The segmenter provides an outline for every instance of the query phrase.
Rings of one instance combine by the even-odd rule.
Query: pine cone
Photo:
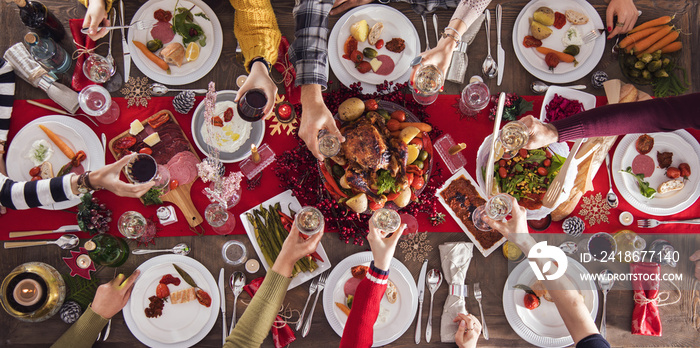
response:
[[[193,108],[195,101],[195,93],[192,91],[184,91],[177,94],[173,100],[173,104],[175,111],[181,114],[187,114]]]
[[[564,232],[569,235],[573,237],[577,237],[581,235],[585,228],[585,224],[583,220],[576,216],[565,219],[562,226]]]
[[[67,301],[61,306],[59,313],[61,320],[68,324],[72,324],[77,321],[80,316],[81,316],[82,310],[80,306],[77,302],[73,301]]]

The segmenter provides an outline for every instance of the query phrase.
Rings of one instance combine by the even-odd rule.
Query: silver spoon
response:
[[[434,294],[440,286],[442,282],[442,276],[441,272],[437,269],[432,269],[427,273],[426,283],[428,286],[431,296],[431,297],[428,321],[426,328],[426,341],[430,343],[432,332],[432,318],[433,302]]]
[[[183,243],[180,243],[170,249],[160,249],[156,250],[142,249],[136,249],[132,250],[132,254],[138,255],[161,252],[171,252],[176,254],[185,256],[188,255],[191,250],[187,244]]]
[[[600,272],[600,276],[598,279],[598,286],[603,294],[604,301],[603,302],[603,309],[601,323],[600,333],[605,339],[606,335],[606,313],[607,295],[613,286],[614,282],[611,270],[606,269]]]
[[[482,65],[482,70],[483,74],[489,78],[494,78],[497,74],[497,65],[496,61],[492,58],[491,54],[490,43],[490,26],[491,22],[490,13],[488,9],[485,12],[485,27],[487,39],[487,43],[488,53]]]
[[[207,89],[171,89],[164,85],[159,83],[154,83],[150,86],[150,90],[151,94],[155,95],[160,96],[172,91],[191,91],[197,94],[203,94],[207,93]]]
[[[77,235],[71,234],[66,234],[61,236],[61,237],[54,241],[35,241],[13,242],[4,242],[4,249],[17,248],[31,246],[45,245],[54,244],[64,249],[72,249],[79,244],[80,240]]]
[[[530,87],[533,92],[538,94],[545,93],[548,89],[550,86],[543,82],[538,80],[531,83]],[[562,86],[560,87],[564,87],[577,90],[583,90],[587,88],[585,85],[573,85],[569,86]]]
[[[246,278],[244,273],[237,271],[231,275],[230,280],[230,288],[232,289],[234,296],[234,303],[232,315],[232,319],[230,328],[229,335],[231,334],[236,324],[236,317],[237,299],[241,292],[242,292],[243,288],[246,283]]]
[[[612,188],[611,178],[610,163],[610,158],[609,154],[606,154],[606,156],[605,160],[608,173],[609,188],[609,192],[608,192],[606,197],[607,203],[611,208],[616,208],[618,205],[619,201],[617,196],[614,192]]]

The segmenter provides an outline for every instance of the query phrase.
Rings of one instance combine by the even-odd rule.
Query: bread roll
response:
[[[582,25],[588,23],[589,19],[586,15],[577,11],[572,10],[568,10],[564,13],[568,21],[574,25]]]
[[[383,25],[381,22],[377,22],[379,23],[374,24],[371,29],[368,36],[368,41],[370,45],[375,45],[376,43],[380,38],[381,34],[383,30]]]

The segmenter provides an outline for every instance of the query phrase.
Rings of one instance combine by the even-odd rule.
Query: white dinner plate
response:
[[[696,173],[700,170],[700,144],[691,134],[684,130],[679,130],[668,133],[653,133],[649,134],[654,140],[654,147],[647,155],[653,159],[655,164],[655,169],[651,177],[644,178],[652,188],[658,190],[659,185],[664,182],[670,180],[665,174],[666,170],[659,168],[656,156],[656,152],[673,152],[672,166],[677,168],[680,163],[688,163],[692,174],[685,182],[684,189],[663,194],[658,193],[651,199],[642,196],[638,187],[636,179],[630,175],[618,172],[629,166],[638,154],[635,147],[636,140],[642,134],[628,134],[621,139],[615,151],[612,162],[613,180],[623,198],[634,207],[640,211],[648,214],[660,216],[669,216],[683,211],[694,204],[700,195],[700,179]]]
[[[288,291],[301,284],[314,278],[332,267],[327,254],[320,241],[316,251],[324,261],[322,262],[316,261],[318,268],[312,272],[302,272],[296,275],[289,284]],[[292,194],[291,189],[284,192],[269,199],[261,204],[265,209],[269,209],[269,206],[279,203],[283,212],[289,216],[291,216],[289,209],[293,209],[295,212],[299,212],[302,207],[296,198]],[[247,234],[256,252],[261,263],[267,272],[271,267],[267,262],[261,250],[256,238],[253,226],[248,220],[246,214],[251,213],[260,206],[256,206],[241,214],[240,219]]]
[[[232,163],[237,162],[249,157],[251,153],[251,144],[255,144],[259,149],[265,134],[265,120],[263,119],[253,122],[249,137],[235,152],[227,152],[219,151],[219,160],[224,163]],[[202,125],[205,119],[204,112],[206,99],[203,99],[196,108],[192,118],[191,127],[193,137],[196,145],[200,151],[208,156],[210,155],[209,147],[205,141],[201,133]],[[226,91],[218,91],[216,97],[217,103],[224,101],[234,102],[238,91]],[[234,114],[239,118],[237,108],[234,108]]]
[[[123,310],[124,318],[129,329],[136,338],[145,345],[152,347],[190,347],[202,340],[213,328],[220,310],[220,297],[217,283],[206,267],[196,260],[185,256],[175,255],[161,255],[148,260],[136,268],[142,272],[134,285],[130,299]],[[148,298],[156,294],[156,288],[160,280],[164,275],[169,274],[180,279],[181,283],[177,286],[171,284],[167,285],[171,293],[190,287],[178,273],[172,264],[177,265],[189,274],[198,286],[209,294],[212,300],[210,307],[203,306],[196,300],[181,304],[172,304],[169,300],[165,302],[161,317],[155,318],[147,318],[144,311],[148,306],[150,302]]]
[[[35,140],[44,139],[50,144],[54,152],[49,161],[52,165],[55,175],[66,164],[71,160],[62,153],[58,148],[38,126],[39,124],[44,125],[58,136],[76,153],[81,150],[86,153],[86,159],[81,163],[86,170],[95,170],[101,168],[105,165],[105,157],[100,140],[91,128],[82,122],[72,117],[59,115],[51,115],[38,118],[24,126],[14,137],[8,148],[7,163],[12,165],[7,165],[8,177],[16,181],[28,181],[32,179],[28,172],[35,165],[32,161],[24,156],[30,151]],[[77,199],[40,207],[45,209],[56,210],[66,209],[78,205],[81,201]]]
[[[175,16],[175,7],[195,8],[191,10],[193,14],[203,12],[210,20],[194,15],[194,20],[202,29],[206,36],[206,45],[201,47],[199,58],[193,62],[186,62],[180,67],[170,64],[170,74],[160,68],[150,60],[132,43],[133,39],[145,44],[153,38],[150,33],[151,29],[141,30],[129,29],[127,37],[130,52],[133,62],[142,73],[151,79],[164,84],[173,85],[181,85],[190,83],[198,80],[205,76],[215,65],[218,61],[223,47],[223,34],[219,20],[214,11],[201,0],[173,0],[150,0],[141,6],[132,18],[131,24],[139,20],[154,20],[153,13],[159,9],[169,11]],[[182,44],[182,37],[177,34],[171,42],[178,42]]]
[[[384,316],[385,320],[381,322],[377,321],[374,326],[373,347],[383,346],[391,343],[403,335],[411,325],[414,319],[418,304],[418,296],[415,282],[409,270],[398,259],[392,258],[389,279],[395,284],[398,294],[398,299],[394,304],[390,304],[384,295],[380,303],[380,316]],[[372,253],[368,251],[354,254],[349,256],[343,260],[333,269],[328,277],[323,295],[323,302],[324,312],[329,323],[338,335],[342,336],[347,317],[335,304],[335,302],[345,303],[344,286],[347,280],[351,278],[351,267],[358,265],[368,265],[373,259]]]
[[[383,83],[385,80],[400,83],[406,82],[410,76],[410,61],[420,53],[420,43],[416,29],[408,18],[399,11],[389,6],[376,4],[371,4],[354,8],[343,15],[332,29],[328,41],[329,62],[331,68],[338,79],[346,86],[362,81],[363,93],[371,93],[376,92],[376,85]],[[384,29],[380,37],[386,44],[393,38],[400,38],[404,40],[406,47],[402,53],[394,53],[384,47],[377,50],[379,55],[386,55],[392,58],[395,64],[394,72],[386,76],[376,74],[372,71],[362,74],[355,68],[355,63],[342,57],[344,53],[344,43],[350,35],[350,28],[355,22],[366,19],[371,29],[376,22],[382,22]],[[365,47],[377,49],[366,41],[358,43],[358,50],[362,52]]]
[[[574,68],[574,64],[561,62],[554,70],[554,72],[550,71],[544,60],[544,55],[536,51],[536,49],[523,46],[523,40],[525,36],[530,35],[530,20],[536,10],[540,7],[545,6],[562,13],[569,9],[583,13],[589,17],[589,22],[584,25],[577,25],[582,37],[591,30],[604,28],[603,22],[594,7],[584,0],[533,0],[522,9],[515,21],[513,33],[513,42],[514,50],[519,61],[528,72],[541,80],[556,83],[567,83],[580,79],[592,71],[600,60],[605,50],[605,33],[601,34],[594,42],[580,46],[580,53],[575,57],[579,64]],[[565,48],[561,40],[566,31],[572,26],[568,21],[562,29],[557,29],[553,26],[548,27],[553,30],[552,35],[544,40],[542,46],[561,51]]]
[[[579,101],[583,106],[584,110],[590,110],[596,107],[596,98],[594,95],[584,92],[561,86],[550,86],[547,91],[544,97],[539,118],[541,122],[546,122],[546,107],[553,99],[556,94],[567,99]]]
[[[514,289],[515,284],[531,285],[537,280],[528,262],[522,262],[516,266],[510,274],[504,287],[503,298],[504,311],[509,324],[518,335],[530,344],[542,347],[565,347],[574,343],[554,303],[545,300],[541,297],[539,307],[533,310],[528,310],[524,305],[525,290]],[[581,264],[568,256],[568,267],[564,276],[568,277],[576,288],[583,296],[584,302],[589,310],[594,321],[598,310],[598,293],[595,283],[591,280],[583,281],[581,275],[589,273]]]

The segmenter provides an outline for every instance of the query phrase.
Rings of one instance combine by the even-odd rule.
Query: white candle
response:
[[[13,296],[15,301],[19,304],[23,306],[31,306],[35,304],[40,300],[42,293],[42,289],[37,281],[32,279],[24,279],[19,282],[16,286],[13,292]]]

